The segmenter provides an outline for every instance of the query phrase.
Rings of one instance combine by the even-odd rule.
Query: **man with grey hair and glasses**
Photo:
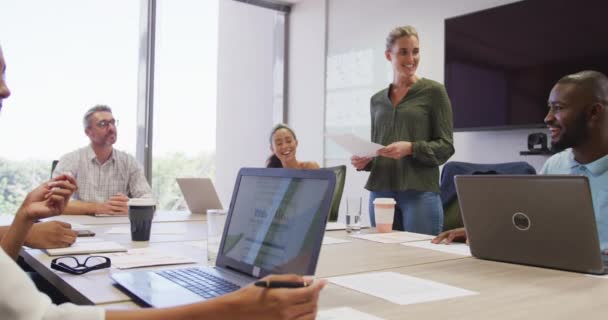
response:
[[[87,111],[83,118],[84,131],[91,141],[90,145],[76,150],[61,157],[54,171],[53,176],[69,173],[77,180],[78,189],[65,209],[64,214],[100,214],[119,215],[128,214],[128,198],[145,198],[152,197],[152,190],[145,177],[142,169],[133,156],[114,148],[114,144],[117,140],[117,120],[113,117],[111,108],[104,105],[96,105]]]

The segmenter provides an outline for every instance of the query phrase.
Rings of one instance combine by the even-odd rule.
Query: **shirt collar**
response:
[[[98,163],[95,152],[94,151],[91,145],[89,145],[86,152],[87,152],[87,159],[92,162],[97,163]],[[115,161],[115,154],[112,149],[112,153],[108,161]]]
[[[604,173],[608,170],[608,154],[590,163],[586,164],[581,164],[574,159],[574,155],[571,149],[568,149],[568,162],[570,168],[574,168],[584,166],[590,172],[595,176],[600,175]]]
[[[391,92],[392,83],[389,83],[389,84],[386,90],[385,97],[388,101],[392,101],[390,99],[390,90]],[[415,88],[421,80],[426,79],[423,77],[419,77],[418,81],[415,82],[410,88],[410,92],[408,92],[409,95],[410,93],[411,92],[416,90]],[[415,90],[412,90],[413,89]],[[391,103],[392,105],[392,102]]]

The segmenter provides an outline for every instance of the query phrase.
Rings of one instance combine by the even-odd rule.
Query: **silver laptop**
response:
[[[601,253],[590,189],[587,178],[583,176],[543,175],[473,175],[454,177],[462,215],[467,234],[472,255],[479,258],[580,272],[596,274],[605,274],[607,269],[605,264],[606,256]]]
[[[266,275],[290,273],[305,275],[314,275],[318,259],[335,185],[335,174],[327,170],[259,169],[243,168],[239,172],[233,193],[215,267],[198,267],[117,273],[111,275],[119,286],[136,299],[154,307],[166,307],[206,300],[238,289]]]
[[[222,205],[220,201],[211,179],[209,178],[176,178],[177,182],[180,188],[189,209],[191,213],[206,213],[208,209],[222,209]]]

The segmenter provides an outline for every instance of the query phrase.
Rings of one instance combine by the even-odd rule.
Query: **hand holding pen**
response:
[[[254,285],[258,287],[269,288],[301,288],[310,286],[312,284],[312,280],[308,281],[307,280],[301,281],[290,281],[268,280],[261,280],[255,282]]]

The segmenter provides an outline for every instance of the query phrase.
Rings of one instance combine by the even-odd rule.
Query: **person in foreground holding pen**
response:
[[[77,236],[77,232],[71,229],[71,225],[68,223],[60,221],[48,221],[34,224],[30,230],[30,231],[25,239],[24,245],[31,248],[40,249],[47,249],[68,247],[76,241]],[[2,226],[0,229],[0,238],[1,240],[9,229],[9,226]]]
[[[105,310],[101,307],[93,306],[79,306],[69,303],[58,305],[52,304],[50,298],[37,290],[33,283],[14,261],[18,254],[32,226],[37,220],[61,214],[66,207],[71,196],[77,189],[75,179],[69,175],[58,175],[49,182],[43,184],[29,193],[18,211],[12,224],[0,242],[0,269],[2,273],[0,284],[0,314],[2,319],[33,320],[41,319],[50,320],[96,320],[107,319],[111,320],[166,319],[244,319],[259,320],[274,319],[313,320],[316,316],[319,294],[326,282],[320,279],[310,286],[292,289],[270,289],[258,287],[252,284],[237,291],[208,301],[170,308],[120,311]],[[4,80],[6,67],[1,47],[0,50],[0,110],[3,100],[11,94]],[[294,275],[267,276],[263,281],[298,282],[306,282],[304,278]],[[58,138],[50,134],[48,143],[54,143]]]
[[[262,281],[257,281],[253,284],[258,287],[269,288],[301,288],[310,286],[312,283],[312,281],[299,281],[293,282],[295,281],[280,281],[260,280]]]
[[[582,71],[577,73],[564,76],[553,86],[548,99],[548,112],[544,120],[548,127],[551,135],[552,148],[557,151],[561,151],[548,159],[541,170],[540,174],[561,174],[584,175],[589,180],[601,249],[606,253],[608,248],[608,181],[608,77],[602,73],[595,71]],[[466,239],[466,233],[464,228],[458,228],[441,233],[431,242],[448,244],[454,241],[462,241]]]

